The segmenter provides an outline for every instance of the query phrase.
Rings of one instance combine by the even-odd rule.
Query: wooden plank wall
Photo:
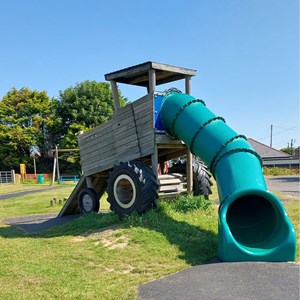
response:
[[[127,161],[137,159],[152,154],[154,150],[154,108],[153,101],[154,95],[151,93],[134,102],[129,104],[115,112],[113,118],[107,122],[78,137],[79,146],[83,172],[86,177],[111,168],[122,161]]]

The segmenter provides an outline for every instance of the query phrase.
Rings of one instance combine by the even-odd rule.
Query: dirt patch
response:
[[[131,265],[127,264],[118,265],[118,267],[116,268],[112,267],[104,266],[101,264],[96,264],[92,261],[90,261],[89,263],[88,261],[88,266],[92,267],[96,267],[100,269],[102,273],[103,272],[107,273],[124,274],[129,274],[133,272],[135,268]]]
[[[113,268],[104,267],[106,268],[104,268],[104,272],[110,273],[114,272],[112,273],[123,274],[130,274],[134,269],[134,267],[130,265],[126,265],[122,267],[121,270],[117,270]]]
[[[95,230],[91,230],[84,233],[80,236],[73,237],[72,240],[74,242],[81,242],[87,239],[87,238],[95,240],[94,245],[97,246],[102,245],[108,249],[110,250],[117,249],[122,249],[126,248],[130,240],[129,236],[125,235],[124,235],[120,232],[121,226],[117,224],[114,225]]]
[[[74,236],[76,237],[72,237],[71,240],[73,242],[82,242],[86,239],[84,237],[78,236]]]
[[[111,250],[116,249],[124,249],[128,244],[130,240],[131,239],[127,236],[126,235],[118,237],[111,235],[110,236],[104,237],[101,239],[101,243],[107,248]]]

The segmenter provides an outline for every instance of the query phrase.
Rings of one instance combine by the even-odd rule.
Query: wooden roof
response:
[[[114,79],[116,82],[146,87],[148,86],[149,79],[148,74],[149,70],[155,70],[156,76],[156,85],[168,83],[174,81],[183,79],[187,76],[192,76],[196,75],[196,70],[186,68],[178,67],[149,61],[144,63],[127,68],[116,71],[111,73],[105,74],[105,79],[109,81]]]

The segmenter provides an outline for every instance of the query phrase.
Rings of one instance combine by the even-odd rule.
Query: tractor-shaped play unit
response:
[[[115,107],[113,118],[104,124],[78,136],[83,175],[58,216],[99,210],[99,200],[106,190],[111,210],[120,215],[129,215],[134,211],[141,213],[158,205],[158,193],[166,196],[185,191],[205,196],[209,196],[211,183],[206,165],[216,180],[220,199],[218,243],[219,257],[225,261],[257,260],[262,261],[284,261],[295,260],[295,231],[279,199],[268,190],[263,176],[261,159],[248,142],[245,136],[238,134],[227,126],[223,118],[215,115],[207,108],[203,100],[197,99],[190,95],[191,89],[191,78],[196,74],[195,70],[151,62],[141,64],[107,74],[104,79],[110,81]],[[147,95],[121,108],[118,96],[117,83],[131,84],[147,88]],[[161,92],[156,91],[156,85],[169,83],[178,80],[185,80],[185,94],[174,88]],[[169,169],[170,174],[159,175],[158,169],[167,161],[173,160],[186,155],[186,163],[178,163]],[[205,163],[193,159],[193,155]]]

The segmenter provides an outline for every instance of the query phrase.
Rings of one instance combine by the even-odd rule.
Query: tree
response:
[[[114,110],[113,97],[108,83],[92,81],[85,81],[75,85],[77,86],[68,88],[63,91],[60,91],[59,98],[55,103],[56,109],[56,117],[52,127],[52,134],[54,131],[56,142],[61,145],[77,146],[77,139],[72,142],[72,136],[76,135],[81,130],[86,131],[99,125],[111,119]],[[120,95],[121,106],[125,105],[127,99]]]
[[[77,138],[78,131],[88,132],[87,131],[107,121],[112,118],[114,107],[113,97],[111,92],[109,83],[92,81],[86,81],[77,84],[73,87],[70,87],[60,92],[57,100],[55,100],[56,116],[49,128],[50,139],[53,143],[58,144],[60,148],[66,148],[70,149],[78,147]],[[65,155],[66,159],[71,162],[79,162],[79,153],[74,153],[71,155],[69,154]],[[122,107],[126,104],[127,99],[121,96],[119,91],[119,97]]]
[[[293,147],[288,147],[280,149],[280,151],[284,152],[288,154],[293,155],[295,152],[295,148]]]
[[[19,90],[15,88],[11,89],[3,98],[0,102],[0,167],[3,169],[17,168],[19,164],[29,160],[29,149],[31,145],[38,145],[44,154],[46,150],[47,144],[46,127],[51,115],[53,108],[53,104],[45,91],[40,92],[35,90],[33,91],[26,87]]]

